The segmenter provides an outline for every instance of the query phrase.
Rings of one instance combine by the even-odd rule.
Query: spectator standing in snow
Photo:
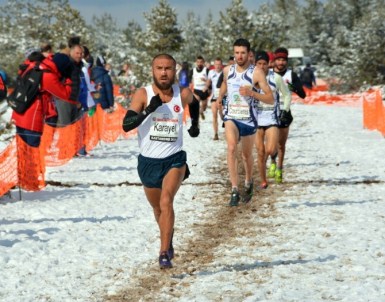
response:
[[[300,78],[301,81],[303,85],[304,86],[309,89],[312,89],[314,85],[315,87],[316,85],[316,80],[315,75],[310,63],[307,63],[305,68],[301,71]]]
[[[113,111],[114,106],[113,83],[110,75],[109,74],[108,70],[105,69],[106,61],[102,55],[98,55],[96,61],[96,66],[92,68],[91,76],[91,80],[93,80],[95,84],[100,86],[100,88],[98,96],[94,98],[95,103],[101,105],[102,109],[109,111]]]

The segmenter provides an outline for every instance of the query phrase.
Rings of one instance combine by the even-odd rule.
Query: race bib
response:
[[[167,115],[160,113],[153,113],[151,117],[152,119],[152,124],[150,130],[150,140],[155,141],[169,142],[173,142],[177,141],[178,136],[179,132],[179,127],[178,118],[174,117],[170,117]]]
[[[242,96],[239,93],[239,88],[238,88],[230,95],[230,99],[228,107],[228,116],[238,120],[245,120],[250,119],[250,97]]]

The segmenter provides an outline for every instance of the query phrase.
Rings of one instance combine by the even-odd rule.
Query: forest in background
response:
[[[81,36],[82,43],[89,47],[94,57],[102,53],[117,71],[124,62],[130,63],[135,76],[131,85],[138,87],[150,81],[150,63],[153,56],[161,51],[172,54],[179,62],[186,61],[193,63],[197,55],[202,55],[208,62],[219,56],[226,62],[232,52],[232,44],[235,39],[242,37],[248,39],[255,50],[263,49],[271,51],[278,47],[301,47],[317,67],[318,76],[327,79],[333,79],[333,83],[339,83],[334,88],[341,92],[354,91],[364,87],[381,84],[384,79],[385,47],[385,0],[329,0],[325,1],[311,0],[276,0],[269,4],[262,5],[254,11],[247,10],[244,6],[242,0],[233,0],[229,7],[223,9],[216,22],[210,12],[205,16],[198,16],[190,11],[184,16],[178,16],[172,6],[165,0],[159,0],[156,6],[144,14],[145,26],[141,27],[136,21],[129,21],[125,27],[118,26],[115,18],[109,14],[93,17],[91,24],[87,23],[79,11],[71,7],[68,0],[12,0],[0,7],[0,68],[6,71],[11,81],[15,78],[18,66],[24,58],[26,48],[37,47],[43,42],[50,42],[57,52],[61,43],[65,43],[70,36]]]

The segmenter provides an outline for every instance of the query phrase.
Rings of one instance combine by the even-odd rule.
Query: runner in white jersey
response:
[[[223,81],[217,102],[220,108],[220,113],[222,113],[222,99],[227,93],[227,100],[223,118],[225,125],[225,132],[227,144],[227,160],[232,188],[230,202],[230,206],[236,206],[239,204],[240,196],[238,188],[239,176],[237,162],[237,146],[239,141],[241,142],[243,162],[245,169],[245,192],[243,198],[244,203],[250,201],[253,191],[253,182],[252,178],[253,166],[253,152],[254,138],[256,130],[256,121],[253,114],[254,98],[263,102],[273,104],[274,100],[271,90],[266,81],[266,77],[262,70],[251,65],[249,61],[250,43],[245,39],[240,38],[233,45],[234,53],[236,64],[225,67]],[[263,94],[253,91],[252,89],[257,83],[261,89]]]
[[[219,57],[215,59],[214,64],[214,69],[210,70],[208,75],[208,79],[206,83],[206,86],[207,90],[210,86],[211,88],[211,94],[209,98],[211,102],[211,109],[213,116],[213,120],[214,140],[218,140],[219,139],[218,132],[218,107],[216,103],[219,93],[218,81],[223,72],[223,70],[222,72],[223,66],[221,58],[220,59]]]
[[[193,92],[195,96],[200,102],[200,115],[202,119],[206,119],[204,113],[207,107],[207,99],[209,95],[206,85],[207,80],[208,76],[208,71],[206,67],[205,66],[205,61],[203,57],[198,55],[195,64],[197,65],[192,70],[192,76],[191,74],[193,88]]]
[[[289,132],[289,127],[293,119],[290,108],[290,104],[286,108],[281,100],[281,111],[279,121],[279,134],[278,151],[275,155],[271,156],[271,162],[268,174],[268,178],[275,178],[276,183],[281,183],[283,176],[283,164],[286,148],[286,143],[288,138]],[[274,65],[274,71],[280,75],[281,75],[285,83],[289,90],[295,93],[301,98],[305,98],[306,94],[302,86],[302,84],[297,74],[291,70],[287,68],[288,62],[288,51],[285,47],[280,47],[275,50],[274,54],[275,58]],[[278,163],[276,159],[278,155]]]
[[[161,268],[168,268],[172,267],[171,259],[175,256],[172,241],[174,222],[174,213],[173,204],[174,198],[183,180],[189,176],[186,153],[183,149],[183,110],[188,104],[192,121],[192,126],[188,131],[191,137],[195,137],[199,135],[198,121],[199,117],[199,102],[193,99],[193,94],[189,88],[180,88],[175,84],[176,70],[176,63],[173,57],[167,54],[159,54],[152,61],[153,84],[137,90],[132,99],[131,104],[123,120],[123,128],[125,132],[138,128],[138,136],[140,151],[138,159],[138,173],[144,188],[145,194],[153,210],[160,232],[160,247],[159,264]]]
[[[273,93],[275,101],[273,105],[262,103],[264,102],[256,102],[255,110],[257,118],[258,128],[256,136],[256,145],[258,157],[258,167],[261,183],[260,188],[265,190],[268,186],[266,175],[266,163],[268,156],[274,155],[277,151],[279,133],[278,129],[280,108],[280,100],[283,100],[285,108],[289,108],[291,101],[291,94],[284,82],[281,76],[276,73],[271,69],[269,69],[269,56],[267,52],[263,51],[258,51],[256,54],[256,66],[260,68],[265,72],[267,81]],[[257,92],[261,89],[257,88]]]

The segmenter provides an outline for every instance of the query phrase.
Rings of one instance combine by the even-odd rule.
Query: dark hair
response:
[[[79,45],[80,45],[80,38],[81,40],[80,36],[72,36],[74,37],[70,37],[68,40],[68,47],[71,48],[74,46]]]
[[[188,62],[184,61],[182,64],[182,68],[183,70],[187,70],[189,67],[189,66]]]
[[[175,68],[176,64],[176,61],[172,56],[168,54],[162,53],[163,54],[159,54],[154,57],[152,61],[152,66],[154,62],[154,61],[159,58],[163,58],[168,59],[173,61],[174,65]]]
[[[81,46],[83,47],[83,51],[84,57],[88,57],[90,54],[90,52],[87,46]]]
[[[216,57],[215,61],[221,61],[222,63],[222,59],[220,57]]]
[[[255,53],[255,62],[258,62],[260,60],[265,60],[268,64],[269,62],[269,56],[267,52],[263,50],[260,50]]]
[[[31,62],[40,62],[44,60],[45,58],[45,56],[40,52],[37,51],[33,52],[29,55],[27,59]]]
[[[52,51],[52,45],[49,43],[42,43],[41,46],[40,50],[42,51],[40,52],[48,52]]]
[[[238,46],[242,46],[247,48],[247,51],[250,51],[251,45],[250,47],[250,42],[247,40],[243,38],[240,38],[238,39],[234,42],[233,47]]]
[[[198,60],[203,60],[204,62],[204,60],[203,56],[199,55],[195,58]]]
[[[288,54],[288,49],[284,47],[280,47],[276,49],[274,53],[276,54],[277,53],[284,53]]]

